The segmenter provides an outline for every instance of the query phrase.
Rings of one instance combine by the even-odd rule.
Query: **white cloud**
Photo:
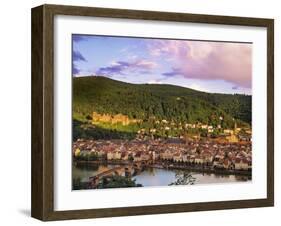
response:
[[[150,80],[146,83],[151,84],[163,84],[163,82],[159,80]]]
[[[211,92],[209,90],[204,87],[201,86],[195,83],[193,83],[187,88],[189,88],[200,91],[207,92]]]

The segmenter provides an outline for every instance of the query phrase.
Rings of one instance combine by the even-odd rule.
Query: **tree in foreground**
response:
[[[196,178],[194,178],[190,172],[185,172],[181,173],[176,173],[176,181],[172,183],[168,184],[171,185],[194,185],[194,184],[196,180]]]
[[[128,177],[118,176],[112,176],[108,177],[105,177],[98,186],[97,188],[117,188],[134,187],[142,187],[142,185],[141,184],[137,184],[135,179],[132,179]]]

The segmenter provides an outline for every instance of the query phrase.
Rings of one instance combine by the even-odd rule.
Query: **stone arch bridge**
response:
[[[140,162],[136,162],[129,164],[121,166],[115,167],[106,171],[100,173],[96,175],[89,178],[89,187],[93,188],[97,188],[97,187],[103,178],[113,176],[119,176],[130,177],[136,175],[141,172],[148,166],[151,164],[151,161],[138,161]]]

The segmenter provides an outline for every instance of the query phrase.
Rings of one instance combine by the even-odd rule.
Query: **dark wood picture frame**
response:
[[[274,19],[269,19],[253,18],[191,14],[160,12],[128,10],[120,9],[97,8],[53,5],[43,5],[32,9],[32,188],[31,213],[32,217],[45,221],[56,220],[108,217],[133,215],[154,214],[194,211],[213,210],[243,208],[274,206]],[[233,201],[203,202],[205,203],[187,203],[163,205],[113,208],[61,211],[54,211],[54,165],[53,140],[54,118],[53,113],[55,109],[53,104],[54,92],[54,61],[54,15],[92,16],[99,17],[121,18],[162,21],[190,22],[199,23],[233,25],[263,27],[267,28],[267,198],[263,199],[257,199]]]

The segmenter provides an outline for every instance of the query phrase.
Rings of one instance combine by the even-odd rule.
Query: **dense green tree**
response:
[[[101,182],[98,186],[98,188],[124,188],[131,187],[142,187],[142,185],[136,183],[135,179],[133,179],[121,176],[110,176],[112,177],[107,177],[103,178]]]
[[[156,135],[163,136],[179,136],[178,130],[168,131],[163,131],[163,125],[156,125],[155,121],[164,119],[170,122],[181,123],[201,123],[211,125],[215,127],[220,125],[224,128],[234,128],[235,121],[239,127],[247,127],[251,125],[251,105],[252,99],[250,95],[211,94],[173,85],[153,84],[131,84],[113,80],[108,78],[96,76],[83,77],[73,78],[73,117],[75,121],[73,123],[73,139],[93,136],[103,138],[103,137],[112,138],[125,137],[132,138],[140,128],[145,128],[148,132],[150,128],[160,127]],[[90,126],[88,121],[91,121],[93,112],[97,112],[101,114],[110,114],[112,115],[120,113],[127,116],[132,119],[139,119],[143,122],[128,126],[116,125],[108,125],[104,124],[97,127]]]

